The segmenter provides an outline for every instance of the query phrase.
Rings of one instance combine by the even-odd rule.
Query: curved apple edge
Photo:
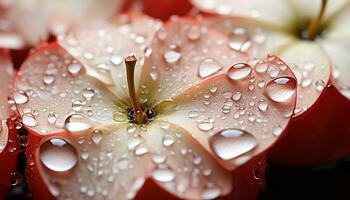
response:
[[[0,199],[5,199],[6,195],[10,188],[11,177],[11,173],[16,171],[17,159],[19,151],[18,150],[19,146],[18,145],[17,131],[15,128],[15,124],[18,120],[17,116],[14,114],[8,118],[6,123],[8,127],[8,141],[12,141],[11,143],[7,142],[4,149],[0,154],[0,162],[1,166],[0,175]]]

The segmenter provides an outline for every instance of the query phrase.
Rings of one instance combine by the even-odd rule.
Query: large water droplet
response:
[[[167,63],[174,63],[180,60],[181,58],[181,53],[178,52],[173,50],[172,50],[165,52],[163,55],[164,58]]]
[[[166,147],[171,145],[174,144],[175,140],[175,138],[171,135],[167,134],[165,135],[164,136],[162,142],[165,147],[166,145]]]
[[[188,31],[187,34],[188,38],[191,40],[195,40],[199,39],[199,38],[201,35],[201,30],[200,26],[195,25],[191,25],[193,26],[190,26]]]
[[[257,142],[254,136],[248,132],[247,132],[243,130],[231,128],[232,129],[226,129],[219,132],[218,132],[210,138],[210,144],[211,148],[216,155],[222,159],[227,160],[232,159],[250,151],[256,147],[257,146]]]
[[[210,122],[205,121],[201,122],[198,124],[198,128],[203,131],[208,131],[212,129],[213,129],[214,125]]]
[[[33,115],[29,113],[25,113],[24,115],[23,113],[22,120],[23,124],[29,126],[29,127],[33,127],[38,125],[38,123],[34,115]]]
[[[21,91],[16,92],[14,95],[14,97],[13,97],[16,104],[22,104],[27,103],[29,98],[28,99],[28,94],[26,92],[19,90]]]
[[[96,129],[94,130],[93,130],[91,135],[91,139],[95,144],[99,144],[101,141],[103,136],[103,132],[101,130],[97,129]]]
[[[64,126],[65,129],[70,132],[76,132],[85,131],[91,128],[92,127],[90,123],[89,123],[87,118],[83,116],[77,114],[73,114],[69,116],[68,116],[65,121]]]
[[[245,78],[250,74],[252,70],[251,66],[245,63],[238,63],[230,67],[227,73],[227,75],[230,79],[235,80],[237,80]]]
[[[55,76],[51,74],[45,74],[43,78],[43,83],[46,85],[51,85],[55,80]]]
[[[174,172],[170,169],[166,168],[162,169],[164,168],[157,168],[153,170],[151,175],[153,176],[151,177],[160,182],[170,182],[174,180],[176,176]]]
[[[296,91],[296,87],[297,83],[295,79],[294,78],[286,77],[280,77],[270,81],[266,86],[266,93],[269,98],[276,102],[284,102],[291,98],[295,93]]]
[[[77,154],[76,150],[73,146],[63,139],[57,138],[52,138],[46,141],[40,145],[40,159],[43,165],[49,169],[56,172],[66,172],[72,169],[76,166],[77,162]]]
[[[83,94],[82,92],[83,98],[84,96],[86,100],[89,101],[94,97],[95,93],[94,89],[92,88],[86,88],[83,90]]]
[[[229,47],[235,50],[240,51],[245,51],[251,46],[251,42],[249,40],[249,34],[248,34],[246,29],[242,27],[237,27],[233,29],[232,32],[229,43]]]
[[[82,67],[80,63],[72,63],[68,65],[68,72],[73,75],[75,76],[76,75],[79,73]]]
[[[207,188],[202,191],[201,196],[202,199],[214,199],[220,196],[221,192],[220,188],[216,187],[211,187],[213,188]]]
[[[202,60],[199,65],[198,68],[198,72],[200,77],[203,78],[210,76],[216,73],[220,70],[222,69],[222,65],[217,61],[211,58],[207,58],[203,60]]]

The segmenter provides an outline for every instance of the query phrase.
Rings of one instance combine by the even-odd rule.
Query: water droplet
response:
[[[48,123],[52,124],[56,123],[57,117],[58,116],[54,113],[50,112],[48,115],[47,119]]]
[[[135,137],[137,138],[133,138],[129,139],[128,144],[128,149],[131,150],[136,148],[134,147],[136,147],[142,143],[142,139],[139,137]]]
[[[55,76],[51,74],[45,74],[43,78],[43,83],[46,85],[51,85],[55,80]]]
[[[113,113],[113,120],[118,121],[116,122],[121,122],[125,121],[127,117],[126,114],[118,111],[117,111]]]
[[[201,196],[202,199],[214,199],[220,196],[221,192],[220,188],[216,187],[211,187],[213,188],[207,188],[202,191]]]
[[[239,101],[240,100],[242,95],[241,92],[237,92],[233,94],[232,99],[235,101]]]
[[[110,58],[110,62],[115,65],[120,65],[121,64],[123,60],[120,56],[116,55],[114,55]]]
[[[92,127],[88,121],[89,120],[85,117],[77,114],[73,114],[69,116],[68,116],[65,121],[64,123],[64,127],[67,131],[72,132],[76,132],[85,131],[91,128]]]
[[[160,182],[170,182],[174,180],[176,176],[174,172],[170,169],[166,168],[165,169],[161,168],[157,168],[153,170],[151,174],[152,178]]]
[[[201,35],[201,31],[200,26],[195,25],[191,25],[193,26],[190,26],[188,31],[187,34],[188,38],[191,40],[198,40]]]
[[[156,164],[160,164],[165,162],[166,160],[166,156],[162,155],[155,155],[152,157],[152,161]]]
[[[180,60],[181,58],[181,53],[178,52],[173,50],[169,50],[171,51],[168,51],[165,53],[163,55],[164,58],[167,63],[174,63]]]
[[[254,67],[255,71],[259,73],[263,73],[266,72],[266,71],[268,67],[268,63],[264,62],[260,62],[262,63],[257,63]]]
[[[179,109],[179,105],[172,99],[166,99],[164,100],[157,105],[155,109],[158,111],[159,111],[163,113],[170,113],[178,110]]]
[[[283,131],[282,127],[280,125],[276,125],[275,127],[274,125],[273,134],[275,136],[279,136]]]
[[[40,159],[43,165],[49,169],[56,172],[66,172],[72,169],[76,166],[77,162],[77,154],[76,150],[73,146],[63,139],[57,138],[52,138],[46,141],[40,145]]]
[[[211,58],[207,58],[203,60],[202,60],[199,65],[198,68],[198,72],[200,77],[203,78],[208,77],[216,73],[220,70],[222,69],[222,65],[217,61]]]
[[[231,128],[232,129],[226,129],[218,132],[210,138],[210,145],[213,151],[216,155],[222,159],[227,160],[232,159],[250,151],[256,147],[257,146],[257,142],[254,136],[251,134],[243,130]]]
[[[260,110],[264,112],[267,110],[268,106],[268,104],[265,100],[261,99],[260,101],[259,99],[258,105],[257,103],[259,110]]]
[[[237,27],[232,30],[232,32],[229,42],[229,47],[235,50],[240,51],[246,51],[251,46],[251,42],[249,40],[249,35],[246,29],[242,27]]]
[[[68,65],[68,71],[71,75],[75,76],[76,74],[77,76],[80,71],[82,67],[80,63],[72,63]]]
[[[280,77],[270,81],[266,86],[266,93],[269,98],[276,102],[284,102],[291,98],[295,93],[296,91],[296,80],[292,78],[288,77]]]
[[[210,122],[202,121],[204,122],[201,122],[198,124],[198,128],[203,131],[208,131],[212,129],[214,128],[212,127],[214,127],[212,123]]]
[[[89,101],[93,98],[95,94],[95,90],[92,88],[86,88],[84,89],[82,94],[84,98],[88,101]]]
[[[28,99],[28,94],[26,92],[19,90],[21,91],[16,92],[14,95],[14,97],[13,97],[16,104],[22,104],[27,103],[29,98]]]
[[[162,142],[165,147],[166,145],[166,147],[171,145],[175,143],[175,138],[171,135],[168,134],[164,135]]]
[[[232,80],[239,80],[245,78],[250,74],[252,70],[251,66],[245,63],[238,63],[230,67],[227,73],[227,76]]]
[[[103,132],[101,130],[97,129],[96,129],[94,130],[93,130],[91,135],[91,139],[95,144],[99,144],[101,141],[103,137]]]
[[[24,115],[23,113],[22,120],[23,124],[29,126],[29,127],[33,127],[38,125],[36,118],[34,117],[35,116],[29,113],[25,113]]]
[[[199,116],[199,114],[197,110],[191,110],[190,112],[189,110],[188,117],[190,118],[194,118]]]
[[[138,155],[139,156],[147,153],[148,152],[148,148],[143,146],[137,146],[135,149],[135,155]]]
[[[27,135],[23,135],[19,136],[19,142],[20,146],[25,147],[29,144],[29,139]]]
[[[320,92],[324,89],[325,85],[325,84],[323,80],[317,80],[315,84],[316,86],[316,90]]]
[[[137,130],[137,126],[135,124],[131,124],[127,126],[127,132],[129,133],[133,133]]]

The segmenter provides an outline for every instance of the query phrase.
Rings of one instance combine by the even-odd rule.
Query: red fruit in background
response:
[[[202,11],[224,15],[222,16],[211,16],[205,20],[208,25],[216,28],[225,33],[231,38],[228,44],[231,48],[246,52],[256,57],[263,57],[267,52],[272,52],[279,56],[290,65],[298,81],[298,96],[296,108],[286,134],[272,150],[270,156],[273,161],[287,165],[308,165],[329,163],[350,154],[350,123],[347,122],[350,114],[349,87],[350,89],[349,66],[350,61],[348,57],[349,51],[349,24],[350,4],[346,1],[329,2],[321,19],[316,38],[308,38],[307,25],[316,18],[322,1],[282,1],[266,0],[260,1],[250,0],[242,2],[221,0],[217,1],[201,1],[193,0],[194,4]]]
[[[187,199],[210,199],[227,195],[226,199],[255,199],[260,186],[262,185],[265,165],[263,156],[284,130],[295,107],[296,93],[296,81],[288,66],[275,56],[270,55],[262,61],[248,59],[246,54],[231,49],[224,45],[229,38],[208,28],[193,20],[177,19],[164,25],[149,18],[140,17],[127,20],[125,25],[117,26],[108,24],[74,32],[47,46],[42,47],[32,54],[22,65],[16,83],[16,92],[28,97],[26,102],[16,103],[25,125],[29,132],[29,144],[27,148],[28,169],[27,176],[34,198],[47,199],[71,198],[76,199],[91,197],[95,199],[123,199],[136,197],[142,199],[157,194],[157,198],[171,198],[168,193]],[[139,125],[131,122],[134,118],[135,106],[131,104],[127,88],[136,86],[137,102],[141,102],[142,110],[147,111],[147,123]],[[137,57],[134,86],[127,80],[123,58],[134,53]],[[280,74],[273,77],[261,70],[272,64]],[[136,26],[141,19],[143,26]]]
[[[149,0],[131,0],[130,3],[131,4],[130,8],[134,10],[139,10],[152,17],[164,20],[168,20],[170,16],[176,15],[181,16],[187,15],[193,7],[189,0],[163,0],[159,1]]]
[[[0,49],[0,90],[1,94],[0,99],[0,199],[4,199],[7,192],[10,186],[11,182],[11,173],[15,172],[16,168],[17,154],[17,148],[18,150],[15,126],[16,121],[16,117],[11,110],[10,105],[8,102],[8,97],[11,95],[10,90],[12,90],[12,86],[14,74],[14,72],[8,52]]]

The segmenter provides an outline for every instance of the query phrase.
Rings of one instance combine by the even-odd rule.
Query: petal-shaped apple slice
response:
[[[47,1],[40,1],[36,0],[32,1],[25,1],[15,0],[13,1],[9,1],[1,2],[5,8],[4,13],[5,17],[15,28],[14,30],[22,36],[29,45],[34,45],[43,39],[46,39],[50,33],[57,35],[66,32],[69,28],[97,20],[105,19],[112,16],[115,13],[121,10],[124,2],[123,0],[108,0],[98,1],[94,0],[90,1],[79,0],[73,2],[68,0],[60,1],[55,1],[51,0]]]
[[[14,120],[11,120],[16,118],[11,110],[11,106],[8,101],[10,96],[11,96],[14,73],[13,67],[11,61],[10,55],[4,50],[0,49],[0,113],[0,198],[4,199],[7,191],[10,185],[10,177],[11,173],[15,170],[16,166],[17,156],[17,147],[16,131],[14,128]]]
[[[87,75],[83,66],[56,43],[53,43],[48,46],[43,47],[32,54],[24,63],[19,71],[16,83],[16,90],[14,94],[14,100],[22,117],[23,124],[28,128],[38,133],[42,134],[56,132],[66,129],[77,132],[81,130],[89,129],[91,127],[86,123],[89,121],[99,124],[100,123],[104,124],[116,122],[113,118],[114,113],[122,104],[114,94],[112,99],[112,94],[108,89],[93,78]],[[127,111],[119,109],[122,113]]]
[[[264,58],[268,52],[271,53],[277,53],[283,48],[292,43],[296,41],[296,38],[290,34],[272,27],[269,25],[252,19],[233,17],[211,16],[204,16],[204,23],[211,27],[220,31],[224,33],[230,37],[228,44],[230,48],[241,51],[246,52],[250,55],[254,57],[260,58]]]
[[[331,68],[331,64],[327,56],[320,46],[312,42],[299,42],[286,47],[280,54],[281,58],[289,64],[298,81],[298,86],[297,93],[298,91],[297,105],[295,110],[294,115],[299,115],[303,113],[315,104],[316,101],[324,90],[329,82],[330,78]]]
[[[222,15],[242,16],[255,18],[266,22],[276,26],[282,27],[284,29],[288,30],[293,27],[287,26],[293,23],[295,18],[295,14],[293,10],[288,2],[289,1],[267,0],[247,0],[243,1],[237,0],[192,0],[193,4],[199,9],[206,12],[219,14]]]
[[[59,42],[66,50],[83,64],[87,71],[87,74],[96,78],[105,84],[110,85],[110,90],[117,95],[120,96],[123,102],[127,102],[128,98],[124,63],[123,59],[131,54],[135,54],[140,61],[137,63],[136,72],[136,80],[139,80],[141,66],[142,66],[146,47],[150,42],[154,35],[161,25],[161,22],[157,21],[145,16],[126,15],[118,18],[131,18],[125,20],[129,23],[123,24],[118,20],[117,26],[112,24],[104,24],[84,29],[80,29],[62,38]]]
[[[223,164],[227,169],[232,169],[244,163],[254,156],[268,149],[277,139],[287,125],[295,107],[297,82],[292,72],[284,62],[274,56],[270,55],[266,60],[258,62],[254,66],[244,63],[239,63],[235,64],[229,69],[226,74],[219,75],[204,81],[190,88],[172,99],[178,104],[177,111],[165,114],[160,113],[161,117],[168,121],[179,125],[189,131],[193,137]]]
[[[168,23],[158,31],[149,49],[149,53],[146,53],[146,59],[141,78],[139,91],[140,95],[144,99],[148,98],[147,100],[149,104],[153,105],[165,99],[170,98],[175,96],[184,90],[212,76],[223,72],[234,63],[246,61],[248,56],[244,53],[229,49],[227,37],[220,33],[210,29],[199,23],[193,20],[180,18],[181,19],[174,19]]]
[[[148,132],[145,136],[145,139],[152,153],[152,160],[155,166],[150,173],[150,177],[158,184],[162,186],[166,190],[175,195],[184,199],[213,199],[231,192],[231,173],[220,166],[197,141],[195,141],[189,132],[180,126],[164,121],[156,121],[154,125],[153,124],[148,128]]]
[[[35,197],[39,191],[44,189],[42,187],[48,188],[52,196],[56,199],[64,199],[67,197],[74,199],[81,199],[92,198],[97,200],[102,199],[110,200],[119,199],[132,199],[136,193],[142,186],[152,163],[151,163],[147,147],[144,143],[141,130],[135,127],[131,133],[131,128],[125,125],[117,125],[106,128],[95,129],[81,137],[76,137],[69,133],[57,134],[42,138],[39,145],[35,147],[30,156],[36,165],[29,166],[31,171],[30,176],[31,179],[37,176],[44,181],[45,185],[41,185],[41,181],[31,182]]]

